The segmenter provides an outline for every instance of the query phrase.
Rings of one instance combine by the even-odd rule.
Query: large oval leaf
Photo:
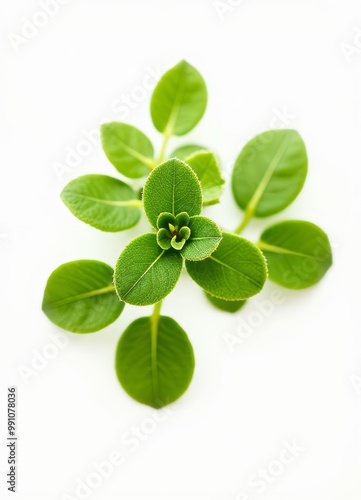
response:
[[[186,261],[186,268],[192,279],[207,292],[216,297],[226,300],[241,300],[246,299],[258,293],[262,288],[265,282],[267,275],[267,268],[265,260],[259,249],[249,241],[244,238],[228,233],[223,233],[221,241],[217,249],[211,256],[204,260],[198,262]]]
[[[158,245],[155,234],[145,234],[133,240],[125,248],[120,255],[116,265],[114,279],[116,290],[121,300],[127,303],[135,305],[150,305],[160,301],[171,292],[178,280],[182,270],[183,261],[181,256],[178,251],[172,249],[164,250]]]
[[[140,217],[140,212],[139,208],[142,204],[131,187],[119,180],[108,176],[91,174],[82,176],[71,181],[63,190],[61,194],[61,199],[74,215],[84,222],[100,230],[113,232],[124,230],[133,226],[137,223]]]
[[[317,226],[309,222],[303,221],[285,221],[276,224],[270,227],[263,232],[258,246],[259,246],[267,259],[270,279],[287,288],[296,289],[302,289],[310,286],[320,281],[332,264],[332,252],[329,240],[326,234]]]
[[[144,133],[132,126],[124,123],[116,122],[103,124],[101,128],[101,138],[104,151],[109,160],[116,168],[119,172],[128,177],[133,178],[137,178],[142,177],[148,174],[150,170],[154,165],[153,157],[154,153],[153,147],[151,143]]]
[[[157,228],[157,220],[160,213],[167,212],[176,216],[182,212],[187,212],[189,216],[200,214],[202,207],[202,195],[200,183],[197,177],[191,168],[182,161],[174,158],[161,164],[154,169],[149,176],[144,187],[143,196],[144,209],[149,221],[154,228]]]
[[[248,217],[254,216],[263,217],[277,213],[289,205],[297,196],[301,190],[305,181],[307,173],[307,154],[303,140],[295,130],[272,130],[258,135],[246,144],[236,161],[232,178],[232,186],[235,199],[240,208],[244,209]]]
[[[187,62],[183,60],[164,74],[158,83],[154,90],[151,101],[151,114],[153,122],[157,130],[169,136],[174,135],[182,135],[188,132],[195,127],[202,117],[205,111],[207,103],[207,91],[205,82],[199,72]]]
[[[113,285],[113,269],[105,263],[92,260],[78,260],[61,265],[50,275],[45,289],[42,306],[42,310],[53,323],[66,330],[76,333],[90,333],[102,329],[116,320],[124,309],[124,303],[120,302]]]
[[[185,161],[195,172],[201,184],[203,197],[203,205],[211,205],[219,202],[220,197],[223,191],[224,180],[222,176],[218,161],[214,153],[206,151],[199,151],[187,157]]]
[[[183,329],[170,317],[162,316],[158,318],[146,317],[137,319],[125,331],[119,341],[116,354],[116,370],[119,381],[127,393],[137,401],[155,408],[160,408],[178,399],[187,390],[192,378],[195,364],[193,350],[189,340]]]
[[[186,144],[175,149],[170,156],[172,158],[174,157],[184,161],[186,158],[196,152],[200,151],[204,151],[208,148],[206,148],[200,145],[194,144]]]

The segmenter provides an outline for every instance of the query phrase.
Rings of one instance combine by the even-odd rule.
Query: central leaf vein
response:
[[[144,277],[153,267],[162,256],[164,255],[165,251],[164,249],[159,255],[149,266],[144,272],[129,289],[124,295],[123,297],[125,298],[138,284]]]
[[[281,143],[275,155],[271,161],[265,172],[246,209],[246,212],[253,214],[255,211],[273,175],[277,169],[281,160],[288,148],[289,144],[286,137],[285,137]]]
[[[76,192],[70,192],[67,194],[73,195],[79,198],[82,198],[88,200],[97,202],[103,204],[112,206],[141,208],[143,203],[139,200],[135,199],[121,201],[119,200],[110,200],[93,197],[86,195],[80,194]]]
[[[238,270],[223,262],[212,256],[211,256],[208,258],[216,262],[222,266],[242,276],[252,283],[256,286],[258,287],[259,286],[259,282],[255,281],[253,278]]]
[[[46,303],[46,308],[51,309],[81,300],[99,295],[101,295],[114,292],[115,290],[113,284],[106,287],[99,289],[93,290],[72,296],[62,299],[53,301],[47,304]]]
[[[268,244],[262,241],[258,242],[258,246],[261,250],[270,252],[274,253],[291,255],[318,260],[322,261],[323,260],[314,255],[307,254],[284,248],[273,245]]]

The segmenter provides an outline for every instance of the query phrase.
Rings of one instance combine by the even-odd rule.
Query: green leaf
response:
[[[172,231],[174,227],[177,226],[180,228],[188,225],[190,219],[189,215],[185,212],[178,213],[175,217],[172,213],[166,212],[159,214],[157,221],[157,227],[160,228],[171,229]]]
[[[190,235],[181,251],[181,255],[188,260],[198,261],[210,256],[217,248],[222,238],[222,234],[217,224],[207,217],[199,216],[194,216],[190,218],[188,226],[190,230]]]
[[[168,136],[175,135],[183,135],[195,127],[202,117],[205,111],[207,103],[207,91],[205,82],[199,72],[187,62],[183,60],[163,75],[154,90],[151,101],[151,114],[153,122],[157,130]]]
[[[264,217],[277,213],[287,207],[297,196],[301,190],[305,181],[307,173],[307,154],[303,140],[295,130],[272,130],[258,135],[246,144],[236,161],[233,173],[232,182],[233,193],[238,206],[245,210],[248,219],[253,216]]]
[[[154,152],[152,144],[146,136],[138,129],[128,124],[117,122],[112,122],[101,125],[101,138],[104,151],[109,160],[116,168],[119,172],[128,177],[133,178],[139,178],[147,175],[154,165]]]
[[[142,204],[131,187],[119,180],[108,176],[90,174],[92,175],[85,175],[71,181],[63,190],[60,196],[62,200],[74,215],[82,221],[100,230],[113,232],[124,230],[133,226],[139,221],[140,216],[140,212],[139,208]]]
[[[144,234],[129,243],[120,255],[116,265],[114,279],[116,290],[121,300],[130,304],[143,306],[153,304],[160,301],[171,292],[178,280],[182,270],[183,261],[178,251],[172,249],[164,250],[158,245],[155,234]]]
[[[245,300],[225,301],[227,300],[220,299],[209,294],[209,293],[205,292],[205,294],[208,300],[217,308],[223,311],[227,312],[234,313],[238,311],[244,306],[247,301]]]
[[[208,148],[198,145],[194,144],[189,144],[191,145],[185,145],[181,146],[174,150],[170,156],[170,159],[174,157],[184,161],[186,158],[196,152],[200,151],[204,151]]]
[[[42,310],[53,323],[66,330],[76,333],[91,333],[106,327],[118,318],[124,307],[124,303],[120,302],[113,285],[113,269],[105,263],[93,260],[78,260],[61,265],[50,275],[45,288],[42,306]]]
[[[185,161],[195,172],[201,184],[203,197],[203,205],[211,205],[219,202],[220,197],[223,191],[224,180],[222,177],[220,168],[216,156],[211,152],[205,151],[201,151],[193,154],[185,159]]]
[[[158,245],[163,249],[166,250],[170,249],[172,245],[171,242],[171,240],[168,235],[169,232],[164,228],[160,228],[157,233],[156,237]]]
[[[276,224],[265,230],[258,245],[264,254],[268,263],[270,279],[287,288],[296,289],[302,289],[313,285],[320,281],[332,264],[332,252],[329,240],[327,236],[321,228],[309,222],[303,221],[285,221]]]
[[[262,288],[265,282],[267,275],[267,268],[265,260],[259,249],[249,241],[236,235],[224,232],[220,243],[216,251],[209,257],[198,262],[186,261],[186,268],[192,279],[207,292],[216,297],[226,300],[244,300],[258,293]]]
[[[184,330],[170,317],[162,316],[157,318],[149,317],[143,317],[136,320],[126,329],[119,341],[116,354],[116,370],[119,381],[128,394],[137,401],[155,408],[160,408],[178,399],[187,389],[192,379],[195,364],[192,346]]]
[[[157,228],[157,220],[159,215],[164,212],[168,212],[175,216],[182,212],[187,212],[190,216],[200,214],[202,207],[202,195],[200,183],[197,177],[191,168],[182,161],[177,159],[171,159],[156,167],[149,176],[144,187],[143,196],[144,210],[149,221],[154,228]]]

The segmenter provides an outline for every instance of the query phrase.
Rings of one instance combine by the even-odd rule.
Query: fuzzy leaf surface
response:
[[[173,158],[161,164],[154,169],[149,176],[144,187],[143,196],[144,209],[147,217],[151,225],[157,229],[157,221],[160,214],[166,212],[175,216],[185,211],[190,216],[200,214],[202,207],[202,195],[200,183],[196,175],[193,171],[187,164],[180,160]]]
[[[218,246],[222,238],[222,234],[221,231],[215,222],[208,218],[203,216],[194,216],[190,218],[188,226],[190,230],[190,236],[186,243],[181,251],[181,255],[186,259],[196,261],[204,259],[212,254]]]
[[[198,262],[186,261],[186,267],[189,274],[194,281],[207,292],[216,297],[226,300],[244,300],[260,292],[265,282],[267,275],[267,268],[265,260],[259,249],[252,243],[246,239],[233,234],[223,232],[221,241],[215,252],[209,257]]]
[[[129,304],[142,306],[146,305],[150,305],[160,301],[172,291],[180,276],[182,269],[183,261],[178,251],[173,249],[165,250],[158,245],[155,234],[148,233],[141,236],[133,240],[128,244],[120,255],[115,268],[114,281],[116,289],[120,299]]]

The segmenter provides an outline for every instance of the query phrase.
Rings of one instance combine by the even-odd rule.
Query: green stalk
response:
[[[253,216],[253,210],[249,210],[247,206],[247,208],[245,212],[244,217],[239,226],[235,229],[234,233],[239,235],[248,224],[252,218]]]
[[[150,318],[151,328],[151,348],[152,370],[152,376],[154,391],[155,395],[159,393],[159,382],[157,366],[157,344],[158,326],[160,317],[160,313],[162,304],[162,300],[154,305],[153,313]]]
[[[163,140],[160,152],[157,163],[158,164],[164,161],[165,154],[166,148],[170,139],[172,135],[172,133],[166,130],[164,133]]]

